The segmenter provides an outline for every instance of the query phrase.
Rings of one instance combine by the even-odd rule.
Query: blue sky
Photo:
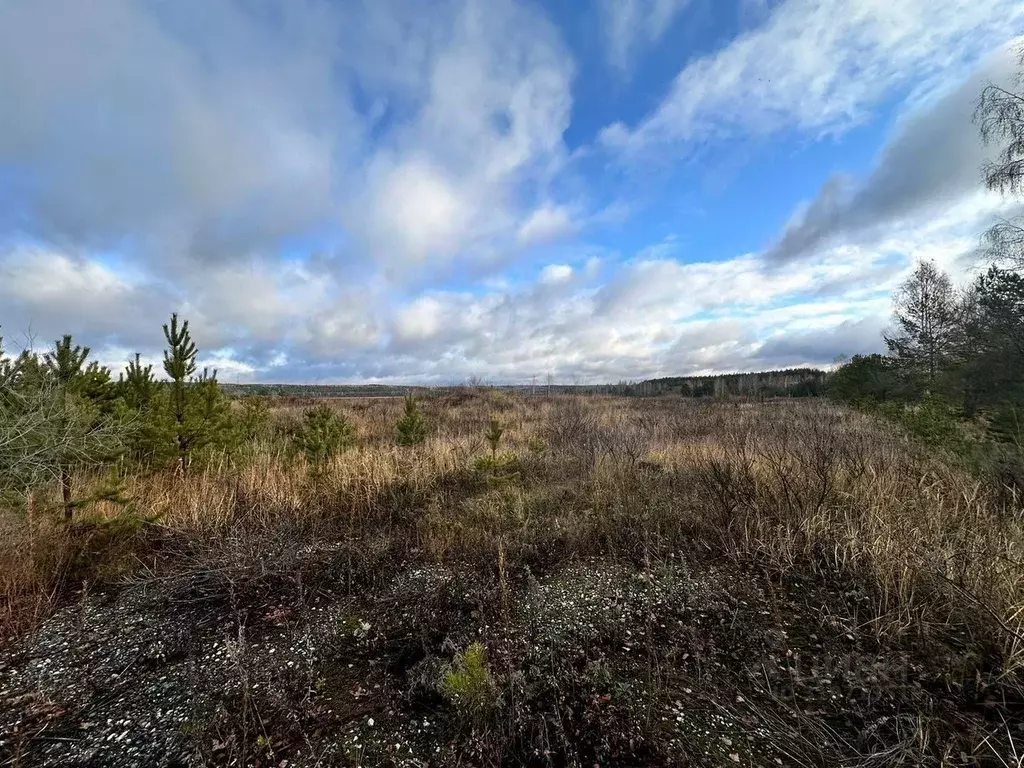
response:
[[[1015,0],[624,0],[521,2],[514,0],[181,0],[172,4],[150,0],[0,2],[0,321],[9,351],[70,332],[114,366],[136,351],[158,360],[162,323],[173,310],[189,318],[205,359],[230,381],[453,382],[476,376],[506,383],[540,378],[597,381],[830,363],[838,356],[879,350],[893,290],[918,258],[932,258],[962,280],[969,278],[979,233],[1014,204],[981,190],[979,167],[987,155],[970,120],[975,97],[987,82],[1011,82],[1024,23],[1024,5]]]

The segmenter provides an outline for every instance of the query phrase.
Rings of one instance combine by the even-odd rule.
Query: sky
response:
[[[652,377],[829,365],[840,356],[882,351],[893,291],[919,258],[933,259],[963,282],[977,269],[978,235],[1021,204],[982,190],[980,166],[995,149],[981,144],[971,115],[984,85],[1012,83],[1024,24],[1021,0],[591,0],[0,0],[0,323],[8,352],[70,334],[116,369],[135,353],[159,362],[163,325],[173,311],[188,319],[204,363],[219,369],[221,381],[448,384],[474,377],[500,383],[539,381],[611,382]]]

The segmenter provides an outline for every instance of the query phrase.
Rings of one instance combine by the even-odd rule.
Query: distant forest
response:
[[[809,397],[823,395],[827,372],[811,368],[797,368],[760,372],[681,377],[666,377],[634,383],[621,383],[607,387],[610,394],[633,396],[648,396],[676,394],[694,398],[740,396],[761,398],[776,397]]]
[[[826,372],[809,367],[771,371],[683,377],[670,377],[639,381],[625,381],[614,384],[589,385],[544,383],[507,385],[493,385],[477,380],[464,384],[443,386],[359,385],[285,384],[221,384],[224,391],[233,397],[256,396],[299,397],[393,397],[457,389],[498,389],[536,395],[579,394],[604,394],[639,397],[646,396],[679,395],[698,398],[738,396],[762,398],[775,397],[810,397],[824,394]]]

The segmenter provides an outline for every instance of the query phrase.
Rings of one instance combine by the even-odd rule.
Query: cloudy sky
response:
[[[189,318],[206,362],[219,367],[223,381],[452,382],[474,375],[505,382],[545,379],[596,381],[829,363],[838,355],[878,351],[893,288],[922,256],[966,277],[979,233],[1011,204],[981,191],[979,167],[986,156],[970,117],[980,88],[1012,77],[1014,37],[1024,33],[1024,2],[1007,0],[351,0],[0,0],[0,320],[8,349],[71,332],[108,363],[119,364],[135,351],[158,358],[162,324],[173,310]]]

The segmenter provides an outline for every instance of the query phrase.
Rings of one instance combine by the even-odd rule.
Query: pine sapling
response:
[[[319,472],[330,459],[352,444],[354,430],[352,424],[342,415],[326,404],[321,404],[305,410],[302,424],[295,437],[295,446]]]
[[[179,468],[183,471],[188,467],[193,450],[212,443],[225,443],[230,433],[228,420],[229,402],[219,387],[216,368],[212,371],[205,369],[197,376],[197,348],[191,338],[188,320],[179,325],[176,312],[169,325],[165,324],[163,328],[168,347],[164,352],[163,368],[169,379],[169,407]]]
[[[496,463],[497,451],[499,447],[501,439],[504,433],[504,429],[497,418],[491,418],[489,425],[488,430],[485,434],[485,438],[490,446],[492,463]]]
[[[408,446],[423,443],[426,437],[426,422],[413,395],[408,395],[405,399],[404,416],[397,425],[398,435],[398,444]]]
[[[55,383],[60,400],[60,429],[66,433],[70,432],[68,423],[71,405],[68,399],[69,393],[75,381],[81,374],[84,363],[90,353],[90,347],[72,346],[72,336],[64,335],[62,339],[55,342],[54,350],[44,354],[43,359],[44,368],[50,380]],[[70,521],[74,513],[72,468],[69,457],[63,457],[58,461],[61,493],[65,519]]]

